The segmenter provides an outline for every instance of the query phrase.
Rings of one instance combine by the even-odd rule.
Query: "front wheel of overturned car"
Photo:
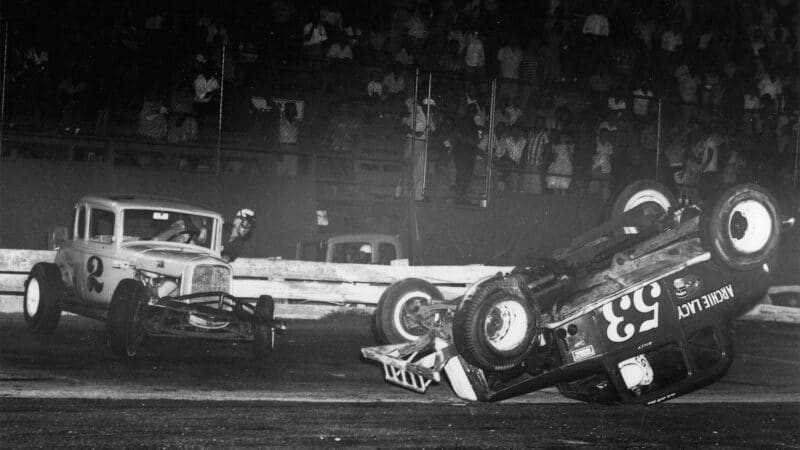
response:
[[[120,282],[112,296],[107,319],[107,331],[108,343],[114,355],[124,357],[134,357],[146,335],[143,319],[143,313],[148,300],[148,295],[143,285],[138,281],[131,279],[125,279]]]
[[[537,304],[528,301],[519,280],[505,278],[491,281],[478,288],[471,297],[463,300],[455,314],[453,326],[453,340],[460,355],[473,365],[485,370],[496,371],[504,371],[518,367],[530,353],[538,328],[539,314]]]
[[[430,283],[422,279],[414,278],[409,278],[397,282],[389,286],[380,297],[375,313],[375,329],[378,339],[382,342],[388,344],[397,344],[415,341],[425,334],[432,328],[434,318],[424,313],[423,307],[442,300],[441,292]]]
[[[275,330],[271,323],[274,318],[274,301],[272,297],[264,295],[258,298],[255,309],[253,325],[254,329],[253,351],[253,355],[256,360],[262,360],[267,358],[271,355],[274,348],[275,340]]]
[[[751,270],[764,264],[774,256],[778,248],[780,233],[780,215],[776,200],[766,189],[754,184],[744,184],[732,187],[723,193],[716,202],[711,210],[704,213],[702,231],[704,246],[710,250],[714,259],[735,270]]]
[[[52,333],[58,325],[61,313],[60,300],[64,293],[64,289],[59,268],[53,263],[37,263],[32,269],[26,282],[23,303],[24,318],[29,329],[37,333],[48,334]]]

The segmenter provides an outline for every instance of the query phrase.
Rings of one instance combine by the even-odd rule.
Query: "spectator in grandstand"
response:
[[[383,93],[383,85],[381,81],[380,72],[377,70],[372,70],[370,73],[370,77],[369,81],[367,85],[367,96],[374,99],[380,99],[384,98]]]
[[[542,190],[542,177],[541,172],[545,162],[545,158],[550,154],[550,130],[545,127],[545,118],[539,115],[534,115],[532,122],[532,126],[528,133],[527,140],[527,145],[520,162],[520,167],[522,171],[522,178],[521,185],[522,191],[528,193],[541,194]]]
[[[80,130],[80,122],[83,118],[83,112],[87,87],[85,79],[78,68],[74,66],[60,82],[57,89],[57,100],[62,113],[60,127],[64,132],[78,134]]]
[[[553,147],[553,162],[549,165],[546,179],[547,187],[559,195],[565,195],[571,184],[573,171],[573,164],[572,160],[574,151],[574,145],[569,137],[565,133],[559,132],[554,139],[556,143]]]
[[[220,88],[220,84],[214,72],[214,69],[211,63],[206,63],[202,65],[201,72],[197,75],[193,82],[194,92],[194,108],[201,122],[204,118],[212,114],[218,106],[217,102],[213,101]]]
[[[384,94],[390,97],[396,96],[404,92],[406,87],[405,78],[403,72],[393,69],[383,78],[382,83]]]
[[[149,139],[160,140],[167,138],[168,131],[167,109],[160,100],[153,98],[145,99],[139,115],[139,121],[138,134]]]
[[[662,56],[661,61],[663,69],[670,70],[674,67],[678,59],[679,52],[683,46],[683,36],[680,23],[677,21],[673,21],[672,25],[661,34],[661,48]]]
[[[538,51],[538,45],[536,40],[531,40],[523,54],[520,63],[520,80],[521,84],[520,103],[524,108],[527,108],[531,97],[535,90],[538,82],[540,66]]]
[[[481,36],[477,31],[473,31],[465,37],[466,42],[465,55],[464,59],[468,75],[474,80],[483,77],[485,74],[485,59],[484,44]]]
[[[591,174],[591,180],[589,184],[589,193],[599,194],[603,200],[609,200],[611,192],[610,186],[611,172],[611,157],[614,153],[614,147],[610,139],[610,132],[606,129],[600,129],[597,134],[595,148],[595,153],[592,159]]]
[[[498,186],[498,191],[508,190],[512,192],[520,192],[520,162],[527,143],[524,133],[520,127],[509,126],[504,128],[504,134],[499,137],[497,154],[495,156],[495,163],[500,170],[500,176]]]
[[[321,61],[323,54],[323,46],[328,39],[327,31],[324,25],[316,17],[305,23],[303,27],[303,42],[304,54],[309,60],[310,67],[315,71],[321,69]]]
[[[507,43],[498,50],[496,57],[499,65],[502,78],[498,95],[498,100],[502,103],[506,103],[518,96],[519,92],[519,79],[520,65],[523,53],[516,39],[509,39]]]
[[[466,204],[470,183],[472,179],[477,157],[479,153],[478,144],[478,129],[469,117],[463,117],[455,120],[452,125],[445,132],[446,139],[445,142],[451,153],[454,163],[456,172],[455,185],[456,204]]]
[[[743,100],[744,111],[742,117],[744,134],[749,136],[754,135],[760,135],[762,132],[762,121],[760,113],[762,108],[761,100],[756,87],[752,85],[746,88]]]
[[[642,78],[633,92],[632,109],[634,116],[637,118],[643,119],[649,115],[651,100],[654,96],[653,92],[650,88],[650,81],[646,78]]]
[[[676,69],[675,74],[678,84],[678,93],[682,103],[681,108],[684,120],[688,121],[695,111],[695,106],[698,100],[698,89],[701,81],[695,76],[691,74],[689,68],[684,64]]]

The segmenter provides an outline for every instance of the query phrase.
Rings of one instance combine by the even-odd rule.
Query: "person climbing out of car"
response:
[[[245,242],[250,236],[250,234],[255,225],[256,217],[255,212],[251,209],[245,208],[239,210],[231,223],[225,223],[223,230],[223,248],[221,254],[222,258],[228,262],[232,262],[240,256]]]

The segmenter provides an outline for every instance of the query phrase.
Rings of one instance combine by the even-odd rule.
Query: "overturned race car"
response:
[[[238,298],[230,294],[233,275],[231,266],[220,257],[222,242],[222,218],[218,213],[174,200],[149,197],[121,195],[86,195],[75,206],[71,238],[60,246],[53,263],[38,263],[33,267],[25,284],[23,315],[30,330],[44,334],[52,333],[57,327],[62,310],[105,321],[109,346],[114,354],[125,357],[134,357],[145,337],[195,338],[253,343],[253,355],[258,359],[268,358],[274,347],[276,330],[284,330],[286,325],[274,319],[274,300],[266,295],[255,298]]]
[[[375,329],[386,345],[362,348],[363,357],[381,363],[386,380],[424,394],[431,382],[440,382],[444,371],[456,395],[470,401],[497,401],[554,386],[566,397],[590,402],[654,404],[706,386],[724,375],[732,362],[730,321],[753,306],[766,293],[782,227],[793,221],[782,222],[776,201],[768,191],[754,184],[736,186],[723,193],[709,209],[691,205],[678,206],[669,191],[658,183],[642,180],[629,185],[614,203],[610,221],[575,238],[569,247],[555,252],[554,258],[480,280],[455,299],[445,300],[436,287],[421,279],[405,279],[385,289],[375,314]]]

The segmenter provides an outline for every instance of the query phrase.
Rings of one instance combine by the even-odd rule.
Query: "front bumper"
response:
[[[281,332],[287,328],[284,323],[274,319],[274,300],[269,296],[254,298],[236,297],[224,292],[204,292],[172,297],[163,297],[150,301],[143,312],[143,323],[148,335],[164,337],[185,337],[205,339],[252,342],[257,326],[267,326]]]

